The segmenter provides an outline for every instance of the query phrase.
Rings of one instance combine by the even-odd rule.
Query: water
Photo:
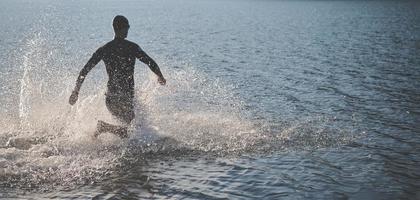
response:
[[[1,2],[0,47],[0,97],[0,198],[118,199],[161,198],[216,199],[420,199],[420,25],[420,4],[415,1],[285,1],[218,0],[92,1],[6,0]],[[97,119],[113,121],[104,104],[106,74],[102,63],[91,71],[82,88],[79,100],[73,108],[67,102],[79,71],[97,48],[113,38],[111,22],[116,14],[124,14],[130,21],[131,27],[128,39],[136,42],[157,61],[168,81],[167,86],[160,88],[154,75],[139,61],[136,66],[137,116],[130,139],[123,140],[106,133],[96,140],[91,138]]]

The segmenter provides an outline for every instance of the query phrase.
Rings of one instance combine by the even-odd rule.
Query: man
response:
[[[151,70],[158,76],[158,81],[161,85],[165,85],[166,81],[155,61],[151,58],[136,44],[125,39],[127,37],[129,26],[128,20],[124,16],[118,15],[113,19],[113,26],[115,34],[114,39],[98,49],[92,56],[80,72],[74,89],[69,99],[69,102],[72,106],[77,101],[80,88],[87,74],[100,60],[104,61],[109,79],[108,78],[106,97],[106,105],[111,114],[124,123],[124,126],[118,126],[109,124],[102,121],[98,121],[97,129],[95,133],[95,137],[104,132],[111,132],[123,138],[128,136],[127,131],[127,127],[135,117],[133,101],[134,95],[134,67],[136,58],[148,65]]]

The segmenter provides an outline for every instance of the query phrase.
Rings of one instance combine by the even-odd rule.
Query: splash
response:
[[[92,138],[97,120],[114,121],[104,105],[104,83],[98,86],[93,82],[86,81],[79,100],[75,106],[68,105],[67,101],[75,78],[64,67],[59,58],[63,56],[58,44],[46,40],[48,33],[39,32],[27,40],[21,68],[22,72],[19,91],[18,114],[18,126],[10,131],[2,132],[0,140],[2,144],[0,149],[1,161],[0,182],[10,187],[43,190],[48,190],[59,187],[64,188],[97,181],[121,168],[121,158],[127,158],[127,152],[133,149],[143,152],[160,152],[170,146],[175,150],[185,148],[207,152],[243,148],[240,142],[233,143],[234,135],[255,131],[251,124],[241,119],[240,102],[223,85],[221,81],[208,79],[190,66],[175,70],[166,69],[169,79],[167,87],[159,87],[153,75],[144,69],[135,79],[143,81],[137,83],[137,117],[129,140],[122,140],[111,134],[103,134],[97,139]],[[217,137],[222,137],[228,141],[222,145]],[[167,144],[168,138],[177,143]]]
[[[64,71],[57,57],[61,56],[59,45],[46,41],[45,33],[39,32],[27,40],[22,65],[22,77],[20,83],[20,89],[17,93],[19,97],[18,108],[18,118],[10,122],[20,124],[0,134],[0,167],[0,183],[16,188],[36,188],[41,190],[54,188],[56,185],[67,186],[78,184],[100,179],[101,175],[107,172],[114,164],[113,160],[118,157],[119,149],[112,151],[108,150],[122,142],[113,137],[100,143],[91,139],[89,135],[95,128],[96,118],[101,116],[105,110],[101,108],[102,95],[90,94],[81,100],[77,106],[71,108],[67,103],[70,86],[70,81],[67,77],[68,72]],[[5,127],[11,126],[5,123]]]
[[[252,120],[251,114],[245,109],[245,103],[232,93],[236,88],[216,78],[211,78],[193,66],[186,64],[160,64],[168,79],[167,86],[162,87],[157,84],[155,76],[139,63],[136,67],[136,117],[129,140],[122,140],[111,134],[104,133],[97,139],[92,138],[98,120],[116,122],[106,109],[104,102],[105,80],[104,68],[102,64],[96,67],[97,72],[89,74],[76,105],[71,106],[67,103],[77,72],[71,72],[63,66],[61,44],[53,43],[43,38],[49,38],[45,33],[38,33],[27,40],[22,65],[22,75],[19,94],[18,111],[19,115],[17,128],[2,133],[0,139],[1,144],[0,153],[0,182],[10,187],[17,188],[44,190],[73,187],[98,181],[132,164],[131,160],[136,160],[146,157],[151,153],[164,155],[183,154],[190,152],[198,152],[203,154],[232,155],[273,151],[293,146],[328,146],[344,140],[342,135],[329,133],[326,129],[314,129],[310,127],[323,127],[323,125],[307,122],[277,125],[274,129],[264,122]],[[99,76],[98,82],[90,81]]]

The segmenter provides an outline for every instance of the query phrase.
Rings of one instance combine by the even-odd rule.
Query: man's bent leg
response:
[[[112,115],[116,117],[126,125],[124,126],[119,126],[110,124],[102,121],[98,121],[97,130],[95,134],[95,137],[104,132],[110,132],[122,138],[128,137],[127,127],[131,122],[134,118],[134,108],[132,98],[124,96],[114,95],[106,95],[106,104],[107,108],[111,113]]]
[[[129,125],[134,118],[135,116],[134,111],[133,98],[128,96],[120,95],[107,95],[106,100],[106,104],[107,108],[111,113],[114,116],[119,120],[127,125]]]
[[[110,132],[122,138],[128,138],[127,127],[115,125],[110,124],[103,121],[99,120],[97,126],[97,131],[96,131],[94,136],[96,137],[100,134],[106,132]]]

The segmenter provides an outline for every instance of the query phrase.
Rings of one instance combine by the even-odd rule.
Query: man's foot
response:
[[[127,129],[126,127],[122,127],[118,129],[113,131],[112,133],[119,136],[121,138],[127,138],[128,136]]]
[[[96,139],[100,134],[101,133],[97,130],[94,132],[93,139]]]
[[[107,131],[106,124],[107,126],[107,123],[101,120],[98,120],[97,125],[96,131],[94,133],[94,138],[96,138],[102,133]]]
[[[97,129],[94,134],[94,137],[97,138],[101,133],[108,132],[112,133],[120,137],[121,138],[128,138],[127,127],[119,126],[110,124],[103,121],[99,120],[97,124]]]

